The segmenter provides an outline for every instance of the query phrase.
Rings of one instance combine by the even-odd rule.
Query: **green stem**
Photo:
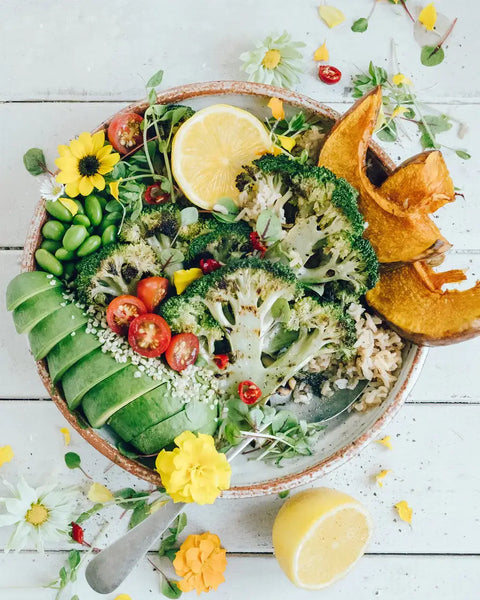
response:
[[[151,172],[154,176],[155,172],[151,159],[148,148],[147,139],[147,134],[149,126],[148,121],[149,116],[151,115],[150,107],[144,112],[144,122],[145,124],[143,132],[143,139],[144,149],[147,160]]]

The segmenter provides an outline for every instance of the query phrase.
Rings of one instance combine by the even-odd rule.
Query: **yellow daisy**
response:
[[[120,159],[120,155],[112,152],[112,145],[105,145],[105,133],[101,131],[92,135],[87,132],[80,134],[78,138],[71,141],[69,146],[65,145],[58,146],[59,157],[54,161],[60,171],[56,178],[57,182],[65,184],[65,190],[68,196],[75,197],[79,195],[88,196],[95,188],[101,191],[105,188],[104,175],[112,171],[114,166]]]

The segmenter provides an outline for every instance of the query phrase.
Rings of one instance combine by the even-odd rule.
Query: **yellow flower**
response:
[[[198,535],[189,535],[179,549],[173,562],[176,574],[183,578],[176,584],[183,593],[196,590],[198,594],[212,590],[216,590],[221,583],[225,581],[223,574],[227,566],[226,551],[221,545],[220,540],[217,535],[208,532]]]
[[[329,28],[332,28],[342,23],[345,19],[343,12],[339,9],[335,7],[326,5],[321,5],[318,9],[319,15]]]
[[[90,501],[96,503],[105,503],[113,500],[114,497],[111,491],[100,483],[93,483],[90,488],[87,496]]]
[[[192,268],[184,271],[183,269],[173,272],[173,282],[175,286],[177,294],[180,294],[194,281],[201,278],[204,274],[200,268]]]
[[[393,111],[391,117],[392,119],[405,113],[406,111],[407,113],[407,108],[402,106],[397,106]]]
[[[11,446],[9,445],[5,445],[7,446],[0,447],[0,468],[4,464],[11,461],[14,457],[14,454]]]
[[[109,187],[110,193],[118,202],[119,198],[119,186],[121,182],[121,178],[120,180],[113,181],[109,183]]]
[[[163,485],[168,493],[175,502],[181,502],[203,504],[209,504],[213,503],[222,490],[228,489],[230,484],[231,468],[224,454],[218,452],[215,447],[213,437],[209,435],[199,433],[198,437],[190,431],[185,431],[175,439],[176,448],[172,451],[162,450],[156,460],[156,468],[161,476]]]
[[[131,596],[127,594],[120,594],[113,600],[131,600]]]
[[[314,53],[314,60],[317,61],[322,61],[327,62],[329,59],[329,52],[326,45],[326,41],[324,41],[324,42]]]
[[[78,205],[70,198],[59,198],[59,202],[74,216],[78,213]]]
[[[292,150],[296,143],[295,138],[282,135],[278,135],[278,140],[279,140],[282,147],[289,152]]]
[[[409,86],[413,84],[412,83],[411,79],[407,77],[403,74],[401,73],[397,73],[392,77],[392,81],[396,86],[405,85]]]
[[[271,109],[272,115],[276,120],[281,120],[285,118],[285,113],[283,107],[283,101],[278,98],[272,97],[269,101],[267,106]]]
[[[381,470],[376,476],[375,474],[375,479],[379,486],[379,487],[383,487],[383,479],[392,471],[388,470]]]
[[[434,29],[437,19],[437,12],[434,3],[431,3],[426,6],[423,9],[420,13],[418,18],[419,22],[423,24],[428,31],[432,31]]]
[[[391,437],[389,436],[385,436],[385,437],[379,440],[376,440],[376,443],[380,444],[391,450],[393,449],[390,441]]]
[[[411,524],[412,520],[413,510],[408,504],[405,500],[403,500],[394,505],[398,513],[400,518],[407,523]]]
[[[71,438],[70,432],[68,428],[61,428],[60,431],[63,435],[64,436],[64,440],[65,446],[68,446],[70,444]]]
[[[58,146],[59,157],[54,161],[60,171],[56,178],[59,183],[66,184],[66,192],[68,196],[75,197],[81,194],[85,196],[90,194],[95,188],[101,191],[105,188],[104,175],[112,171],[114,166],[120,159],[120,155],[112,152],[112,145],[105,145],[105,133],[101,131],[92,135],[87,132],[82,133],[78,138],[71,141],[69,146],[65,145]]]

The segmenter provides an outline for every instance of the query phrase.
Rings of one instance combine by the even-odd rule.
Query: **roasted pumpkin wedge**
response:
[[[356,103],[333,127],[320,153],[319,165],[328,168],[338,176],[343,177],[359,190],[359,207],[368,223],[365,235],[371,242],[377,254],[379,261],[383,263],[412,262],[429,258],[446,251],[450,246],[431,219],[423,212],[405,216],[397,216],[381,207],[385,202],[381,195],[380,188],[376,188],[369,180],[366,173],[366,155],[381,105],[381,88],[377,87]]]
[[[465,273],[459,269],[436,274],[426,263],[418,262],[404,265],[396,269],[390,269],[383,272],[377,285],[367,293],[366,298],[369,305],[394,329],[404,338],[420,345],[435,346],[446,345],[466,340],[480,334],[480,281],[473,287],[464,291],[454,290],[445,291],[441,289],[444,284],[465,280]]]

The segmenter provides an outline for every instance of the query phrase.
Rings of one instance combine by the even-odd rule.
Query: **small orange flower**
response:
[[[221,583],[225,581],[223,574],[227,566],[226,551],[221,545],[220,539],[217,535],[206,532],[199,535],[189,535],[179,549],[173,562],[174,569],[177,575],[183,578],[176,584],[183,593],[196,590],[198,594],[212,590],[216,590]]]

